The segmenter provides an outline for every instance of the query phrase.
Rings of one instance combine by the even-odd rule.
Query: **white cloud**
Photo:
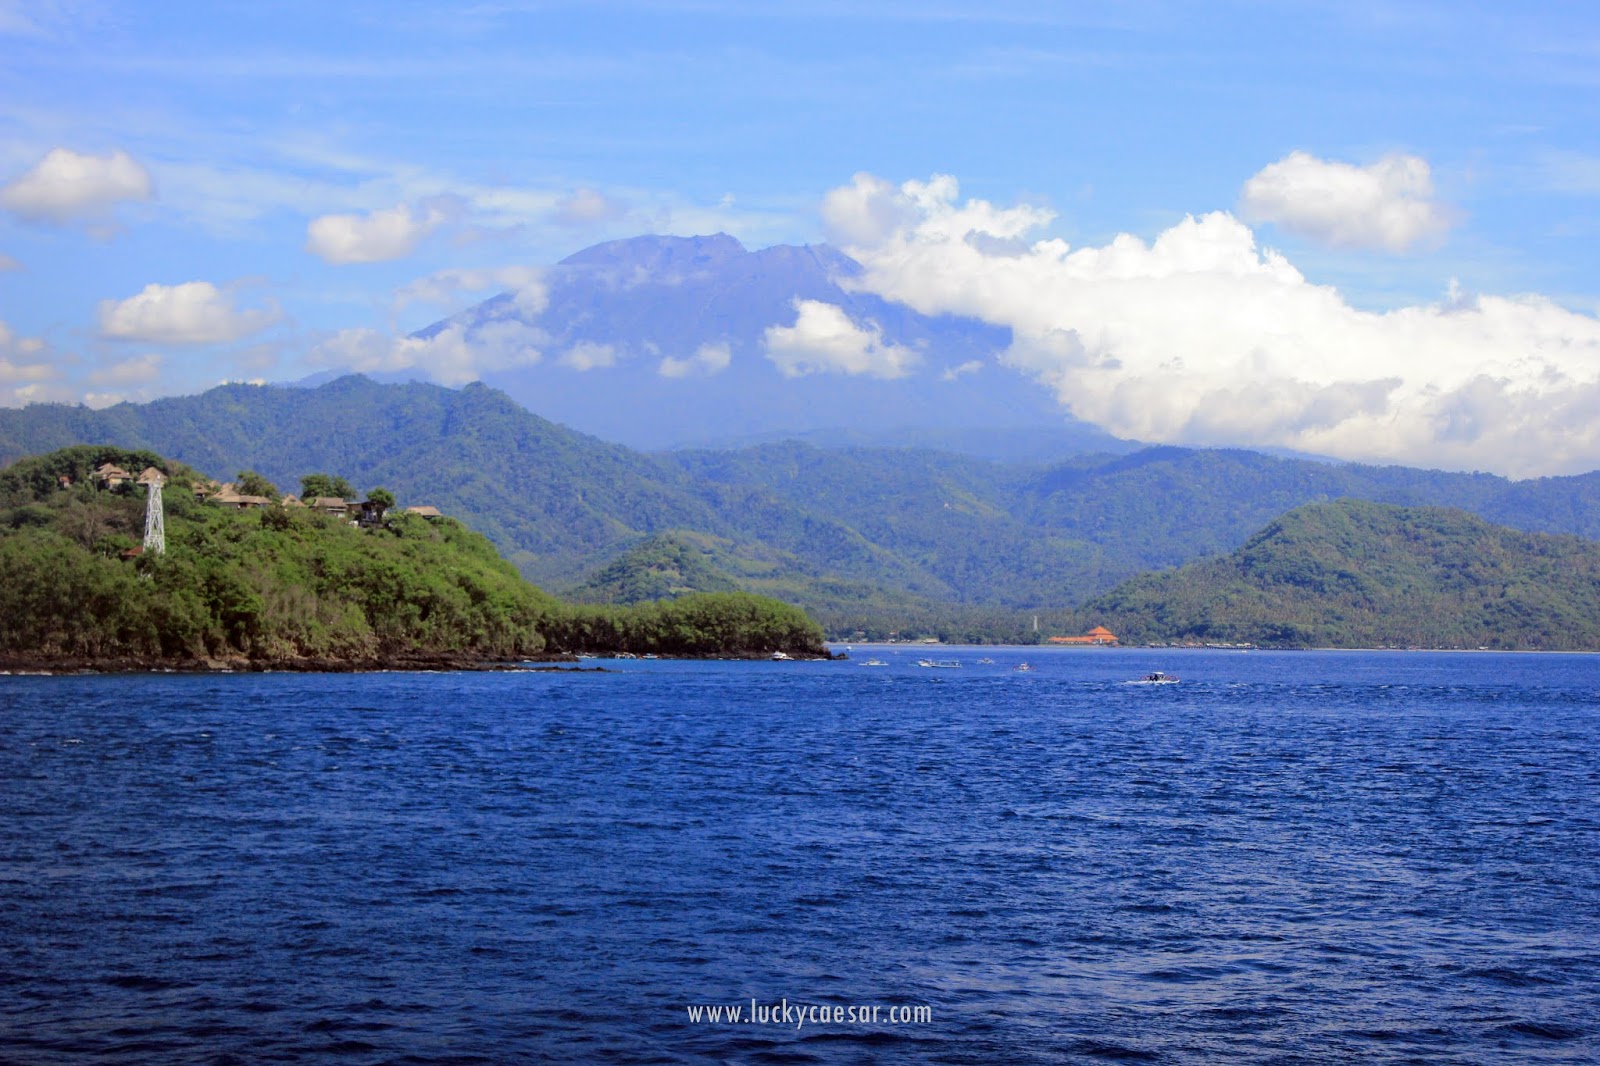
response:
[[[89,373],[85,379],[86,383],[97,388],[142,386],[152,383],[160,377],[165,360],[160,354],[148,353],[141,356],[133,357],[101,367]]]
[[[280,316],[274,311],[259,309],[236,309],[229,295],[207,281],[193,281],[171,286],[149,283],[140,293],[121,301],[107,300],[101,302],[98,309],[99,332],[108,339],[174,344],[226,343],[259,331],[276,322]]]
[[[1240,200],[1241,214],[1250,221],[1274,223],[1290,231],[1336,247],[1379,248],[1398,253],[1425,239],[1442,235],[1449,225],[1445,212],[1434,201],[1430,165],[1418,156],[1391,154],[1365,167],[1319,159],[1298,150],[1261,170],[1246,182]]]
[[[58,223],[101,216],[117,202],[149,200],[154,193],[149,171],[125,152],[117,151],[107,156],[85,155],[60,147],[50,150],[32,169],[0,188],[0,206],[28,220]]]
[[[913,209],[910,219],[846,249],[865,265],[859,286],[927,313],[972,315],[1013,329],[1014,342],[1003,358],[1047,383],[1071,412],[1122,436],[1161,442],[1287,447],[1352,459],[1499,471],[1517,476],[1588,470],[1600,464],[1600,321],[1537,296],[1465,296],[1454,290],[1438,303],[1375,313],[1351,307],[1334,288],[1309,283],[1282,255],[1258,249],[1250,229],[1225,211],[1183,220],[1148,243],[1126,233],[1101,246],[1072,250],[1063,240],[1036,240],[1023,255],[989,253],[973,235],[1010,241],[1049,219],[1034,207],[999,208],[981,201],[958,202],[954,181],[938,179],[889,189],[874,185],[870,194]]]
[[[945,370],[940,376],[940,380],[947,382],[955,381],[964,376],[975,374],[983,369],[984,363],[980,360],[969,360],[957,366]]]
[[[0,321],[0,406],[15,407],[34,402],[46,402],[67,399],[70,393],[63,384],[59,363],[44,340],[37,338],[17,336],[4,321]]]
[[[540,329],[512,320],[500,320],[469,329],[454,323],[431,337],[396,336],[369,329],[346,329],[315,346],[310,357],[314,365],[347,369],[360,372],[388,372],[413,369],[442,384],[456,386],[478,379],[487,371],[538,363],[548,338]]]
[[[340,264],[379,262],[402,258],[410,254],[420,241],[446,220],[446,214],[436,206],[425,207],[419,215],[403,202],[392,208],[373,211],[365,215],[351,214],[331,214],[318,217],[308,224],[306,249],[329,263]]]
[[[707,343],[699,346],[693,354],[685,358],[663,357],[658,366],[658,374],[668,378],[682,378],[697,374],[713,375],[726,369],[731,363],[731,350],[727,343]]]
[[[463,294],[496,290],[513,292],[518,310],[532,317],[541,312],[547,304],[548,294],[542,282],[543,272],[538,268],[519,266],[481,269],[447,269],[409,283],[396,291],[392,302],[397,311],[416,303],[448,307],[459,302]]]
[[[559,201],[552,214],[553,220],[561,224],[574,227],[585,227],[618,219],[627,213],[627,205],[623,202],[612,198],[593,188],[581,188]]]
[[[584,371],[613,366],[617,362],[618,354],[614,346],[590,342],[581,342],[574,345],[561,355],[558,362],[575,370]]]
[[[885,342],[881,330],[874,325],[863,327],[856,325],[841,307],[816,300],[798,299],[792,302],[798,314],[794,326],[771,326],[764,332],[763,341],[767,356],[787,378],[818,372],[833,372],[890,379],[906,376],[919,360],[918,353],[909,348]]]

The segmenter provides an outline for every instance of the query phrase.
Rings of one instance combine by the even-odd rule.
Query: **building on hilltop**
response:
[[[443,514],[437,507],[430,505],[414,505],[405,508],[405,513],[414,514],[427,519],[442,518]]]
[[[94,473],[95,481],[106,488],[115,488],[128,481],[133,480],[132,475],[120,467],[108,462],[100,466]]]
[[[1052,636],[1046,639],[1048,644],[1075,646],[1113,646],[1119,644],[1116,635],[1103,626],[1096,626],[1085,634],[1078,636]]]

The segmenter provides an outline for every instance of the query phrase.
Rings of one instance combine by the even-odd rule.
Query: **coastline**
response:
[[[0,676],[41,676],[137,673],[190,674],[437,672],[608,672],[604,665],[581,665],[587,660],[628,658],[621,655],[560,652],[511,659],[460,654],[406,654],[355,659],[285,657],[265,659],[230,657],[199,659],[171,659],[129,656],[90,657],[0,654]],[[662,660],[769,661],[770,653],[658,656]],[[790,652],[791,661],[825,661],[833,657]]]

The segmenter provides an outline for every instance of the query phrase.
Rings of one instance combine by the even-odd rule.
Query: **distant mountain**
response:
[[[1046,459],[1119,447],[1116,438],[1066,415],[1044,387],[993,361],[1011,342],[1010,330],[959,316],[927,316],[850,286],[862,268],[830,246],[777,246],[750,252],[728,234],[700,237],[645,236],[597,245],[562,260],[543,279],[548,302],[534,313],[511,293],[504,293],[418,332],[424,338],[456,326],[473,339],[513,323],[538,329],[543,358],[538,364],[487,373],[483,379],[546,417],[604,438],[647,450],[813,434],[881,445],[889,432],[896,440],[1011,459]],[[767,355],[766,330],[796,325],[798,300],[816,301],[839,310],[853,328],[918,354],[910,373],[892,381],[860,373],[817,372],[787,378]]]
[[[1293,460],[1240,451],[1161,448],[1074,458],[1053,464],[1016,464],[917,448],[820,448],[792,441],[739,449],[644,454],[570,430],[527,412],[503,393],[485,386],[383,385],[352,375],[314,389],[229,385],[195,396],[94,410],[57,404],[0,411],[0,463],[82,442],[155,450],[223,479],[251,467],[290,490],[308,472],[340,473],[362,490],[386,486],[406,504],[433,504],[487,534],[528,578],[553,591],[618,602],[686,587],[714,591],[727,582],[803,606],[837,633],[909,631],[1016,639],[1036,612],[1048,626],[1076,605],[1139,573],[1233,551],[1280,514],[1305,504],[1352,496],[1397,505],[1452,505],[1522,530],[1600,537],[1600,473],[1515,483],[1493,476]]]
[[[1352,499],[1298,508],[1274,521],[1230,555],[1136,578],[1085,605],[1083,615],[1101,620],[1126,641],[1217,641],[1282,646],[1372,647],[1405,646],[1514,649],[1600,649],[1600,542],[1573,537],[1523,533],[1454,509],[1393,507]]]

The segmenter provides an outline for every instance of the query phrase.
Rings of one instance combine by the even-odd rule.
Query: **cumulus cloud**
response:
[[[558,362],[563,365],[576,370],[585,371],[613,366],[618,360],[618,352],[612,345],[589,342],[579,342],[568,349],[559,357]]]
[[[64,148],[55,148],[30,170],[0,188],[0,206],[27,220],[60,224],[83,218],[100,217],[118,202],[149,200],[153,194],[153,185],[148,171],[124,151],[117,151],[107,156],[86,155]]]
[[[1070,412],[1122,436],[1158,442],[1279,446],[1359,460],[1493,470],[1518,476],[1580,471],[1600,465],[1600,321],[1538,296],[1474,296],[1453,290],[1437,303],[1373,312],[1351,307],[1334,288],[1310,283],[1284,256],[1258,248],[1251,229],[1224,211],[1185,219],[1148,242],[1126,233],[1099,247],[1073,249],[1059,239],[1034,240],[1025,255],[995,254],[978,237],[1014,241],[1050,220],[1040,209],[959,200],[955,182],[947,177],[895,187],[858,178],[839,197],[854,204],[880,198],[902,221],[846,249],[865,266],[858,285],[927,314],[966,314],[1012,328],[1015,342],[1002,358],[1048,384]]]
[[[457,303],[464,294],[499,290],[512,292],[517,309],[529,317],[536,317],[547,306],[548,294],[542,280],[543,274],[538,268],[519,266],[479,269],[447,269],[409,283],[396,291],[393,301],[396,310],[401,310],[413,304],[422,303],[438,306],[447,306]]]
[[[447,220],[447,214],[437,206],[427,206],[416,212],[407,204],[401,203],[392,208],[373,211],[367,214],[328,214],[314,219],[308,224],[306,249],[329,263],[346,264],[390,261],[408,256],[421,240]]]
[[[151,283],[139,293],[122,301],[106,300],[99,304],[98,317],[100,334],[107,339],[173,344],[227,343],[260,331],[278,320],[279,316],[275,311],[261,309],[238,309],[233,304],[231,295],[204,281],[193,281],[171,286]]]
[[[964,376],[975,374],[983,369],[984,363],[980,360],[969,360],[957,366],[945,370],[940,376],[940,380],[947,382],[955,381]]]
[[[431,336],[397,336],[366,328],[343,330],[321,342],[310,352],[312,364],[369,373],[413,370],[444,385],[458,386],[480,378],[487,371],[538,363],[549,337],[537,328],[512,320],[499,320],[469,328],[455,323]]]
[[[1245,183],[1240,202],[1240,213],[1249,221],[1273,223],[1289,231],[1335,247],[1378,248],[1398,253],[1425,239],[1441,235],[1449,226],[1445,212],[1433,200],[1433,187],[1429,163],[1416,156],[1392,154],[1364,167],[1320,159],[1298,150],[1264,168]]]
[[[794,326],[771,326],[764,332],[763,341],[767,356],[787,378],[811,373],[830,372],[890,379],[905,376],[919,361],[919,354],[912,349],[886,342],[877,325],[858,326],[839,306],[815,300],[797,299],[793,302],[797,315]]]
[[[713,375],[726,369],[731,363],[731,350],[727,343],[707,343],[699,346],[693,354],[685,358],[663,357],[658,366],[658,374],[668,378],[682,378],[694,375]]]
[[[0,406],[14,407],[32,403],[64,398],[60,371],[43,339],[17,336],[5,321],[0,321]]]
[[[585,227],[616,220],[626,214],[627,208],[626,204],[592,188],[580,188],[558,202],[551,216],[554,221],[563,225],[574,227]]]

